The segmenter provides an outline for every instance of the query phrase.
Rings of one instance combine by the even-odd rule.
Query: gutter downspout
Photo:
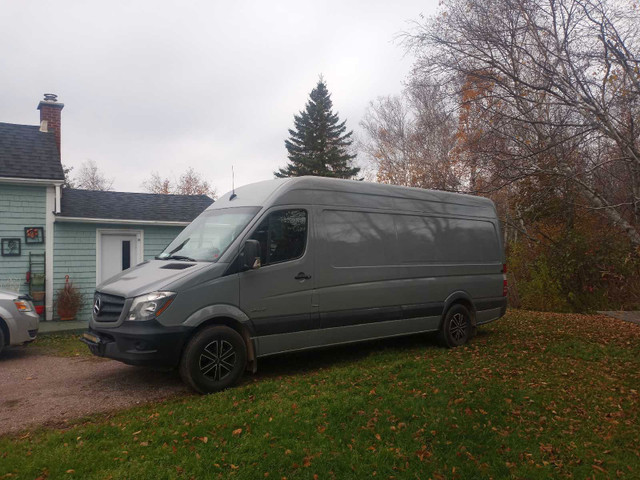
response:
[[[61,185],[57,184],[55,186],[55,209],[54,213],[56,214],[60,214],[61,212]]]

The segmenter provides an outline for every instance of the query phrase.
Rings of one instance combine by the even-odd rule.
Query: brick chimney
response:
[[[56,94],[44,93],[44,100],[41,100],[37,108],[40,112],[40,131],[54,133],[59,153],[61,153],[61,111],[64,107],[64,104],[58,103]]]

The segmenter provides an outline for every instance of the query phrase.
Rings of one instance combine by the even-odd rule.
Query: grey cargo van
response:
[[[320,177],[301,177],[258,182],[225,194],[181,232],[159,256],[120,273],[97,287],[90,326],[83,338],[93,353],[134,365],[178,367],[185,382],[199,392],[213,392],[234,385],[246,369],[256,371],[258,358],[281,353],[417,333],[437,331],[443,345],[454,348],[467,342],[477,326],[500,318],[506,311],[506,281],[503,249],[495,206],[489,199],[452,193]]]

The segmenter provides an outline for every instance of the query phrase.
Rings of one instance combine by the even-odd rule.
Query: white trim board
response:
[[[75,217],[70,217],[56,216],[54,221],[59,222],[82,223],[108,224],[137,225],[178,226],[186,226],[190,224],[190,222],[164,221],[140,220],[110,219]]]
[[[50,186],[46,189],[45,216],[45,230],[44,234],[45,242],[45,320],[53,320],[53,298],[54,294],[53,290],[54,270],[54,213],[56,198],[55,187]]]
[[[60,186],[64,184],[64,180],[42,179],[19,178],[15,177],[0,177],[0,183],[16,184],[23,185],[46,186],[52,185],[56,185]]]
[[[98,280],[101,276],[101,265],[102,241],[102,235],[136,235],[136,239],[138,243],[136,264],[144,261],[144,230],[128,229],[104,229],[98,228],[96,231],[96,287],[98,284]]]

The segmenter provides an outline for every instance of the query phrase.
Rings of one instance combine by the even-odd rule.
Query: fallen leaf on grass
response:
[[[541,444],[540,446],[540,450],[541,452],[552,453],[553,449],[552,445],[551,444],[547,445]]]
[[[415,453],[422,462],[426,459],[430,458],[433,454],[428,450],[426,445],[422,445],[421,449],[416,451]]]

